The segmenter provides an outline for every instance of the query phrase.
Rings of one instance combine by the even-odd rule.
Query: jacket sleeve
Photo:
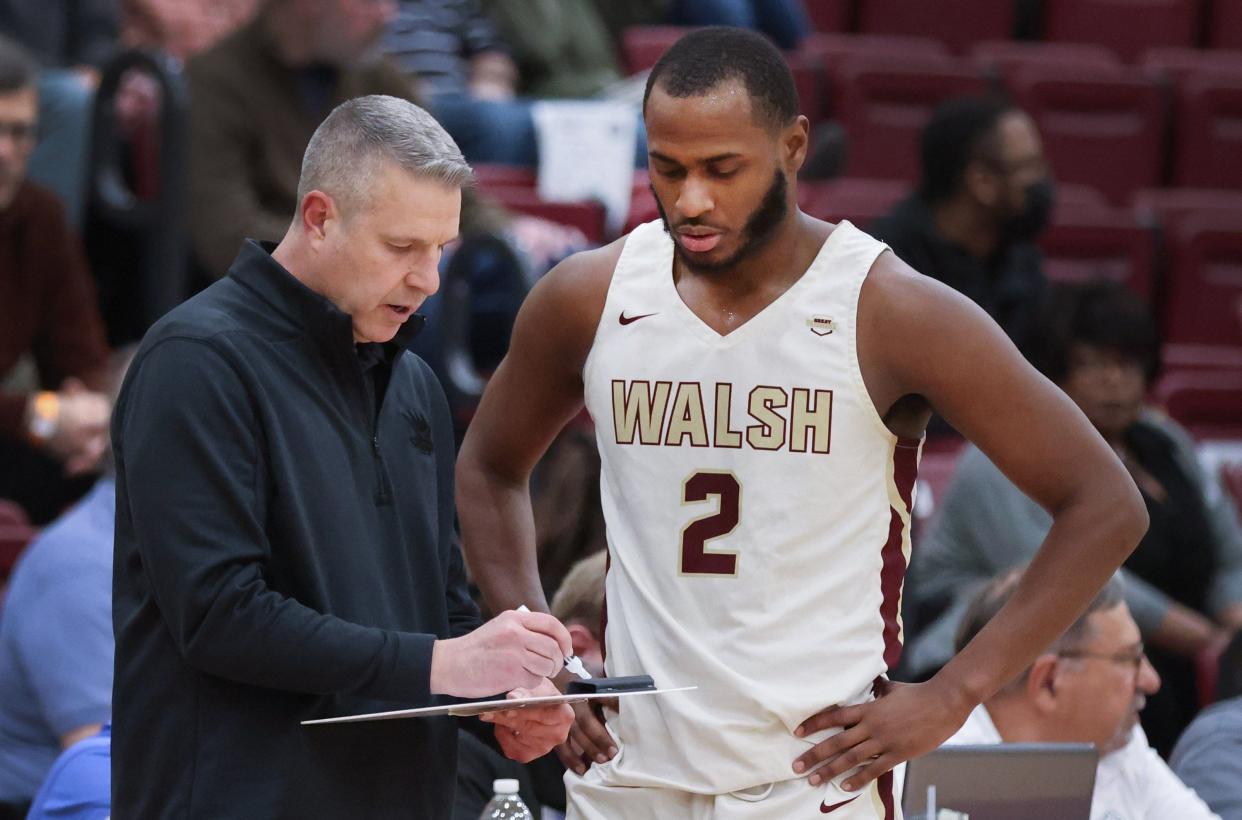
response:
[[[263,527],[265,499],[280,488],[268,487],[262,431],[245,387],[230,361],[207,341],[173,338],[160,341],[135,363],[114,426],[118,457],[118,532],[131,527],[144,577],[171,637],[187,663],[207,673],[245,683],[287,691],[354,694],[377,699],[429,703],[430,660],[435,636],[364,627],[314,610],[268,587],[264,570],[273,552]]]

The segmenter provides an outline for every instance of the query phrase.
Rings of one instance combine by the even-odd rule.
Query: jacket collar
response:
[[[293,324],[333,347],[341,346],[352,353],[354,343],[352,318],[322,295],[312,290],[291,274],[271,254],[277,243],[247,239],[229,270],[229,277],[251,290]],[[409,317],[386,347],[391,347],[394,354],[408,348],[425,324],[426,316],[415,314]]]

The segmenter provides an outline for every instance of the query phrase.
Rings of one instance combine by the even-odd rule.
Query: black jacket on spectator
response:
[[[893,211],[870,224],[867,229],[872,235],[888,244],[899,257],[917,271],[951,287],[969,298],[986,311],[1019,346],[1023,345],[1040,306],[1046,286],[1042,252],[1034,243],[1020,242],[1003,246],[994,258],[985,262],[939,236],[934,225],[931,209],[917,194],[897,204]]]
[[[303,727],[302,720],[431,704],[429,677],[433,641],[463,634],[478,625],[455,536],[452,433],[445,398],[427,365],[403,348],[417,331],[418,317],[408,321],[378,366],[392,368],[380,403],[354,345],[350,318],[290,275],[258,244],[247,241],[227,277],[169,313],[149,331],[126,379],[112,424],[118,471],[113,621],[117,638],[113,734],[113,816],[128,818],[446,818],[452,813],[457,723],[449,718]]]

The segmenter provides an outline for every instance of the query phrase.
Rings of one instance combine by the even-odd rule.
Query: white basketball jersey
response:
[[[909,554],[910,509],[920,441],[898,438],[885,427],[864,387],[858,363],[855,318],[860,289],[870,267],[886,246],[844,221],[833,231],[806,273],[766,309],[724,337],[715,332],[684,305],[672,280],[674,244],[659,221],[642,225],[627,237],[584,371],[587,406],[595,422],[602,463],[601,492],[611,558],[606,583],[606,667],[610,675],[651,674],[659,686],[698,685],[692,693],[625,700],[609,723],[622,751],[603,771],[612,783],[721,794],[793,777],[793,759],[826,735],[800,740],[792,732],[805,719],[829,705],[862,703],[900,651],[900,589]]]

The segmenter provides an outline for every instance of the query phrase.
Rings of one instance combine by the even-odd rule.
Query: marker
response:
[[[586,671],[581,660],[576,656],[572,654],[564,658],[565,668],[582,679],[591,679],[592,675]],[[530,611],[526,605],[520,605],[516,611],[529,613]]]

